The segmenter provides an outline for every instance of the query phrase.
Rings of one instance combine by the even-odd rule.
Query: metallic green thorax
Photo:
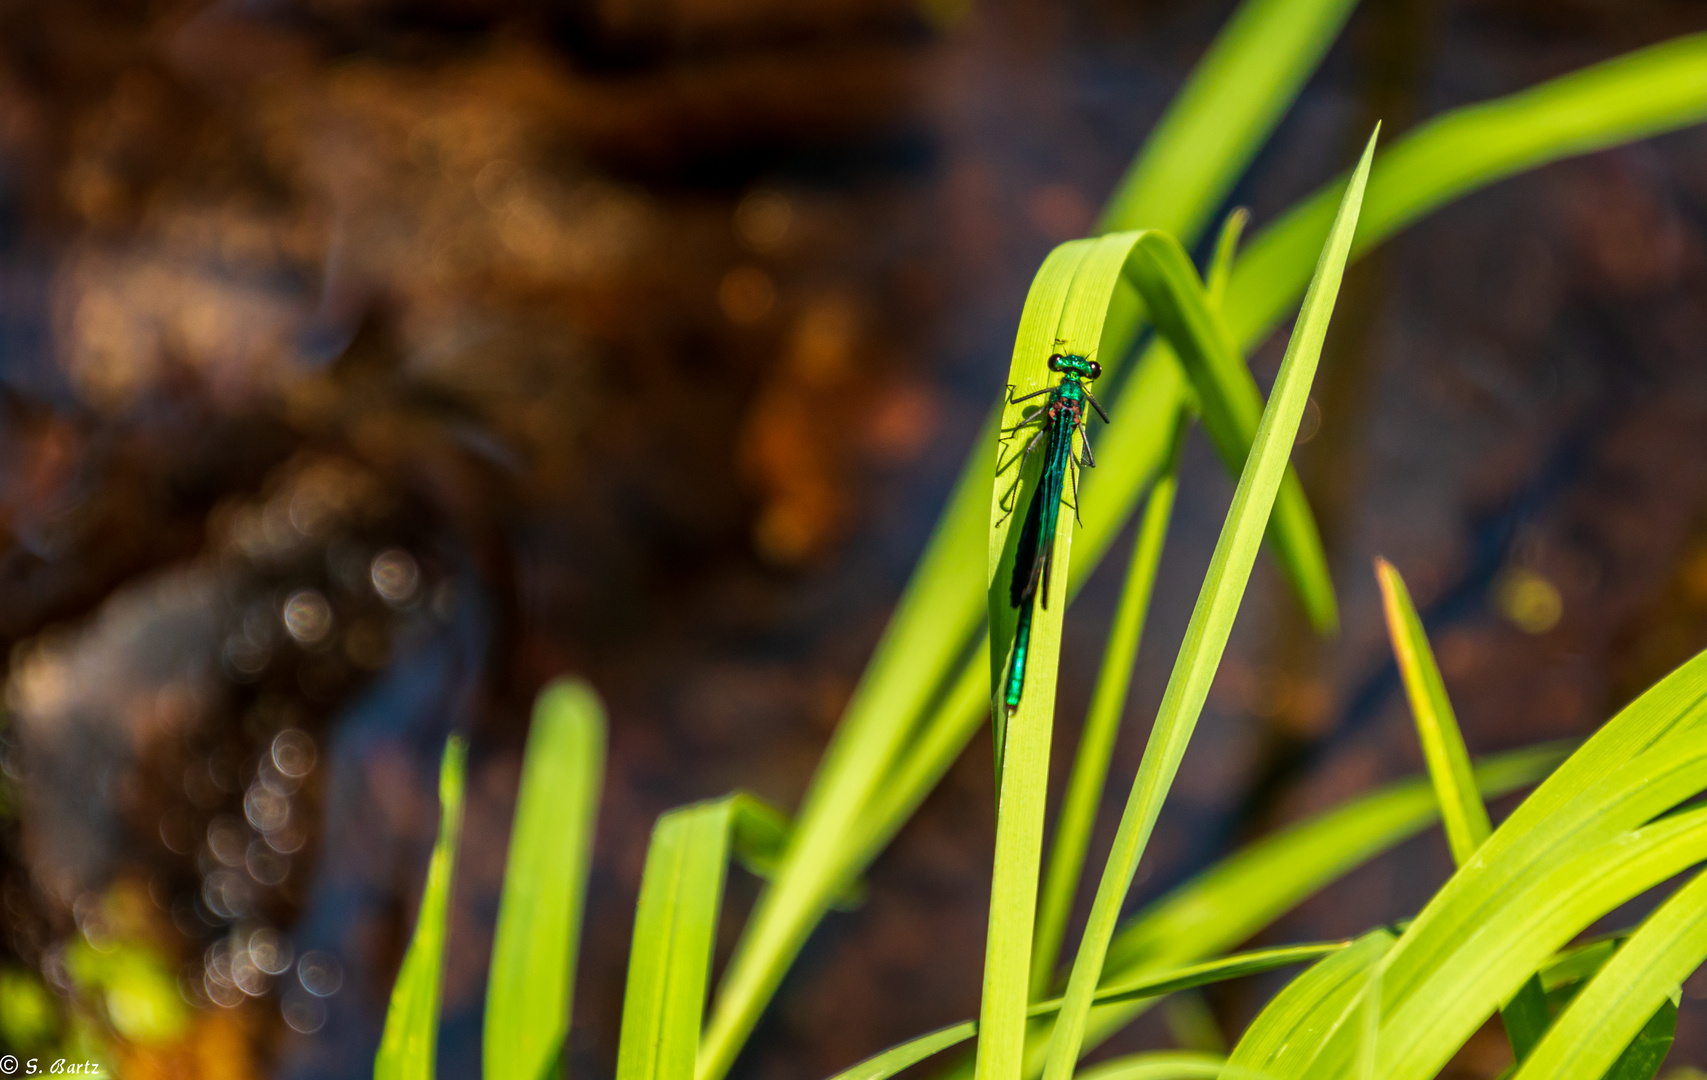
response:
[[[1054,543],[1061,505],[1071,481],[1075,512],[1077,495],[1077,468],[1095,466],[1085,434],[1087,404],[1107,423],[1107,417],[1085,385],[1102,374],[1100,364],[1079,355],[1057,353],[1049,358],[1049,368],[1063,375],[1058,385],[1017,398],[1009,397],[1010,404],[1047,394],[1046,404],[1029,418],[1003,431],[1004,437],[1034,425],[1039,429],[1023,450],[998,471],[1017,465],[1020,471],[1004,499],[1004,509],[1011,512],[1026,459],[1043,442],[1045,458],[1039,482],[1026,511],[1016,549],[1009,591],[1011,606],[1019,610],[1003,701],[1007,714],[1014,714],[1023,693],[1034,602],[1038,597],[1047,608]],[[1075,456],[1075,435],[1083,452]]]

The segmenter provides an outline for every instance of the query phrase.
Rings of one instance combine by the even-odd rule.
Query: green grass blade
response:
[[[1613,936],[1596,938],[1563,951],[1547,964],[1540,972],[1544,988],[1550,996],[1577,988],[1593,977],[1629,936],[1628,931]]]
[[[1394,1067],[1383,1075],[1420,1076],[1464,1039],[1485,1016],[1576,931],[1570,919],[1602,915],[1655,868],[1633,862],[1621,874],[1609,865],[1583,861],[1596,857],[1611,859],[1623,847],[1633,850],[1689,815],[1680,814],[1643,826],[1701,791],[1707,764],[1707,653],[1681,666],[1606,723],[1512,814],[1413,922],[1392,953],[1386,977],[1382,1056]],[[1574,907],[1551,922],[1524,919],[1521,904],[1556,907],[1568,893]],[[1547,890],[1538,884],[1563,865],[1572,865],[1590,881],[1558,880]],[[1577,895],[1579,886],[1600,889],[1590,896]],[[1494,968],[1482,961],[1497,955]]]
[[[1445,830],[1455,863],[1462,867],[1491,832],[1491,824],[1471,774],[1469,758],[1433,654],[1403,579],[1389,562],[1378,558],[1375,564],[1389,635],[1442,813]],[[1516,1059],[1521,1062],[1539,1041],[1551,1020],[1546,994],[1539,976],[1532,976],[1500,1012]]]
[[[1508,96],[1449,112],[1418,127],[1389,147],[1370,181],[1356,248],[1361,253],[1436,208],[1464,194],[1541,165],[1688,126],[1707,119],[1707,34],[1694,34],[1632,52]],[[1309,267],[1332,218],[1337,185],[1329,185],[1259,234],[1236,265],[1227,298],[1228,320],[1238,339],[1247,344],[1265,333],[1283,313],[1305,281]]]
[[[1375,563],[1390,638],[1441,808],[1444,827],[1455,864],[1462,866],[1492,832],[1487,810],[1474,786],[1468,753],[1427,638],[1403,579],[1389,562],[1378,558]],[[1516,1061],[1522,1061],[1537,1044],[1551,1020],[1544,987],[1538,976],[1532,977],[1500,1011]]]
[[[1045,592],[1035,600],[1024,694],[1011,718],[999,700],[993,709],[998,777],[998,816],[976,1067],[979,1080],[1017,1080],[1023,1054],[1053,716],[1062,619],[1066,607],[1074,521],[1070,511],[1062,510]],[[1056,350],[1089,354],[1100,340],[1118,288],[1147,233],[1124,233],[1060,245],[1048,256],[1032,282],[1016,337],[1009,377],[1010,390],[1000,427],[1010,433],[998,460],[1014,463],[1031,433],[1011,430],[1029,406],[1013,401],[1055,383],[1046,361]],[[991,684],[997,694],[1004,685],[1020,611],[1010,605],[1009,590],[1024,507],[1038,492],[1036,470],[1014,479],[1005,466],[993,471],[989,505],[988,584]]]
[[[636,914],[618,1052],[617,1080],[686,1080],[692,1076],[726,871],[735,799],[723,798],[670,811],[660,817],[649,845]]]
[[[1490,819],[1472,778],[1469,756],[1426,635],[1403,580],[1391,563],[1378,558],[1375,563],[1389,635],[1422,745],[1427,767],[1441,805],[1443,824],[1455,864],[1463,865],[1492,832]]]
[[[1233,210],[1224,221],[1205,280],[1206,291],[1209,303],[1218,313],[1222,308],[1240,240],[1250,218],[1250,211],[1241,207]]]
[[[977,1021],[968,1020],[933,1031],[879,1053],[834,1076],[830,1080],[884,1080],[945,1050],[961,1044],[976,1035],[978,1026]]]
[[[1707,857],[1707,810],[1671,816],[1547,865],[1498,898],[1492,911],[1481,896],[1482,920],[1452,951],[1450,962],[1431,974],[1419,988],[1399,987],[1398,1001],[1391,1000],[1381,1030],[1378,1075],[1406,1080],[1434,1075],[1492,1011],[1564,943],[1611,910]],[[1645,999],[1641,1010],[1600,1064],[1608,1065],[1656,1005]],[[1577,1073],[1575,1063],[1560,1068],[1570,1075],[1596,1076],[1599,1070]],[[1543,1039],[1525,1069],[1542,1054],[1549,1040]],[[1406,937],[1418,932],[1420,920],[1408,929]]]
[[[867,811],[928,701],[963,652],[977,623],[984,582],[976,555],[987,530],[988,479],[995,466],[994,416],[976,444],[965,471],[819,765],[773,878],[754,908],[721,983],[696,1068],[697,1080],[715,1080],[724,1074],[812,928],[865,865],[848,860],[849,840],[862,831]]]
[[[1071,518],[1061,521],[1054,542],[1052,568],[1044,571],[1046,586],[1035,599],[1024,694],[1011,717],[1000,698],[1020,612],[1007,602],[1024,505],[1039,494],[1037,469],[1020,478],[1025,488],[1012,494],[1014,513],[1003,509],[1010,480],[999,467],[992,475],[988,560],[991,685],[997,697],[992,710],[998,797],[996,833],[976,1060],[977,1080],[1016,1080],[1023,1048],[1028,988],[1028,961],[1032,947],[1059,650],[1073,528]],[[1110,258],[1099,241],[1074,241],[1052,250],[1032,282],[1016,337],[1009,377],[1011,389],[1000,427],[1005,429],[1021,420],[1025,408],[1010,398],[1032,392],[1051,381],[1046,361],[1061,341],[1065,350],[1086,353],[1100,336],[1102,318],[1082,304],[1069,303],[1083,273],[1088,291],[1110,275],[1097,273]],[[1094,331],[1076,316],[1082,311],[1096,323]],[[1102,291],[1104,314],[1113,278]],[[997,452],[999,456],[1020,453],[1017,446]],[[1032,436],[1018,432],[1020,446]]]
[[[1164,230],[1192,242],[1275,127],[1347,20],[1356,0],[1246,0],[1226,24],[1150,136],[1144,148],[1117,186],[1098,224],[1098,233],[1148,228]]]
[[[1111,944],[1103,982],[1109,983],[1164,965],[1181,963],[1237,944],[1328,883],[1402,841],[1416,835],[1438,820],[1438,806],[1427,780],[1415,779],[1393,784],[1252,843],[1174,890],[1131,918]],[[1479,787],[1488,797],[1506,794],[1545,777],[1567,754],[1562,744],[1544,744],[1489,757],[1474,770]]]
[[[1055,968],[1105,783],[1171,516],[1177,486],[1179,453],[1188,422],[1183,414],[1176,419],[1175,451],[1165,472],[1152,489],[1134,543],[1131,559],[1053,836],[1038,915],[1031,970],[1030,996],[1034,1001],[1045,996]]]
[[[618,1054],[617,1080],[690,1080],[695,1069],[719,914],[729,860],[734,859],[760,875],[769,872],[788,839],[789,823],[785,815],[750,794],[736,793],[667,812],[659,818],[649,845],[635,921]]]
[[[1522,1062],[1538,1044],[1551,1022],[1552,1016],[1544,987],[1538,973],[1531,976],[1516,993],[1500,1010],[1502,1021],[1516,1061]]]
[[[1220,316],[1207,298],[1184,248],[1166,234],[1147,233],[1138,242],[1148,257],[1132,261],[1130,274],[1142,294],[1152,320],[1184,366],[1201,411],[1204,428],[1230,474],[1237,477],[1245,467],[1264,408],[1262,395]],[[1280,566],[1294,588],[1313,626],[1322,633],[1337,627],[1336,603],[1321,539],[1295,471],[1286,466],[1265,531]]]
[[[1349,943],[1341,941],[1271,948],[1225,957],[1217,960],[1155,973],[1099,992],[1098,1001],[1124,1002],[1151,998],[1312,961],[1345,949]],[[965,1021],[930,1032],[881,1052],[836,1075],[832,1080],[883,1080],[946,1049],[962,1043],[978,1033],[978,1021]],[[1036,1018],[1050,1015],[1062,1007],[1060,998],[1029,1005],[1025,1015]]]
[[[375,1080],[430,1080],[434,1075],[448,906],[461,827],[465,779],[466,743],[461,736],[451,736],[442,755],[439,783],[440,821],[416,924],[395,982],[374,1067]]]
[[[1674,1041],[1679,1017],[1678,1003],[1674,1000],[1666,1000],[1658,1009],[1604,1075],[1603,1080],[1652,1080],[1663,1065]]]
[[[1159,711],[1076,959],[1045,1071],[1046,1080],[1068,1080],[1078,1060],[1091,1001],[1126,892],[1201,709],[1224,648],[1287,464],[1319,357],[1353,235],[1362,193],[1374,152],[1373,136],[1346,190],[1338,220],[1331,231],[1243,473]]]
[[[1371,177],[1354,249],[1354,257],[1446,202],[1528,169],[1698,123],[1707,113],[1707,35],[1692,35],[1628,54],[1518,93],[1443,114],[1393,143]],[[1237,261],[1223,307],[1227,324],[1240,347],[1251,348],[1275,325],[1304,288],[1332,218],[1341,185],[1333,182],[1262,231]],[[1156,416],[1167,416],[1180,397],[1138,402],[1123,394],[1114,404],[1116,424],[1098,447],[1099,465],[1077,549],[1078,576],[1087,576],[1112,542],[1165,455],[1166,446],[1136,436],[1118,410],[1143,407]],[[1154,344],[1138,367],[1149,374],[1145,389],[1157,395],[1183,395],[1186,386],[1164,344]],[[1104,343],[1104,356],[1123,350],[1132,339]],[[1167,228],[1162,216],[1130,218]]]
[[[492,951],[483,1043],[484,1075],[542,1080],[560,1054],[569,1028],[575,963],[604,762],[606,719],[593,688],[578,680],[559,680],[543,690],[537,699],[525,753]]]
[[[1510,995],[1562,945],[1607,912],[1707,856],[1707,808],[1655,817],[1701,790],[1707,757],[1707,733],[1698,728],[1671,733],[1539,821],[1529,811],[1532,803],[1546,803],[1553,780],[1532,795],[1410,925],[1390,959],[1380,1053],[1383,1076],[1408,1078],[1432,1075],[1502,1000]],[[1572,758],[1580,758],[1595,744],[1591,741]]]
[[[1126,922],[1112,944],[1101,985],[1114,986],[1199,961],[1244,941],[1324,885],[1438,821],[1438,806],[1425,778],[1392,784],[1251,844],[1167,894]],[[1538,781],[1566,756],[1566,748],[1555,743],[1492,756],[1476,768],[1477,783],[1488,796],[1505,794]],[[1092,1010],[1086,1041],[1091,1046],[1125,1025],[1149,1004],[1141,1001],[1100,1005]],[[1048,1024],[1038,1024],[1028,1035],[1026,1076],[1041,1070],[1050,1030]]]
[[[1657,1071],[1676,1025],[1675,999],[1680,984],[1707,959],[1707,872],[1699,874],[1660,905],[1573,1000],[1517,1074],[1517,1080],[1600,1076],[1646,1080]]]
[[[1123,982],[1117,982],[1099,987],[1092,998],[1096,1004],[1114,1004],[1154,997],[1319,959],[1347,949],[1347,940],[1263,949],[1202,962],[1162,974],[1153,973]],[[1062,998],[1034,1005],[1029,1012],[1033,1016],[1047,1015],[1062,1008]]]
[[[1212,1080],[1222,1075],[1226,1060],[1223,1056],[1209,1053],[1172,1051],[1149,1051],[1118,1057],[1081,1071],[1077,1075],[1078,1080],[1202,1080]]]
[[[768,880],[773,876],[788,845],[792,826],[787,815],[771,805],[745,793],[738,793],[730,797],[737,803],[731,823],[731,856],[744,868],[757,877]],[[853,910],[863,903],[865,895],[864,883],[857,880],[849,883],[835,899],[832,905],[841,910]]]
[[[862,867],[870,863],[908,819],[958,757],[986,717],[989,711],[987,640],[967,658],[953,684],[916,740],[908,746],[892,777],[876,793],[843,850],[848,867]]]
[[[1385,930],[1375,930],[1358,939],[1351,947],[1326,958],[1287,985],[1251,1023],[1228,1058],[1229,1071],[1243,1071],[1275,1080],[1300,1080],[1307,1076],[1342,1076],[1349,1067],[1361,1033],[1361,1017],[1373,977],[1393,943],[1394,935]]]
[[[1006,434],[990,496],[988,613],[991,638],[991,684],[998,693],[1004,685],[1019,613],[1008,601],[1023,505],[1035,495],[1038,473],[1010,476],[1034,431],[1015,429],[1030,407],[1023,400],[1055,382],[1045,360],[1057,350],[1086,354],[1102,339],[1120,288],[1135,284],[1157,325],[1197,378],[1206,416],[1213,416],[1229,461],[1245,469],[1247,455],[1259,465],[1234,499],[1253,508],[1240,521],[1264,535],[1273,508],[1283,560],[1319,622],[1333,621],[1332,590],[1313,523],[1287,459],[1291,443],[1271,434],[1268,459],[1254,455],[1262,397],[1231,347],[1179,242],[1156,232],[1138,232],[1064,244],[1053,251],[1035,277],[1016,336],[1007,406],[999,426]],[[1031,954],[1060,633],[1069,584],[1073,524],[1066,521],[1054,542],[1050,594],[1038,598],[1031,630],[1025,694],[1011,719],[998,703],[993,712],[999,787],[999,809],[978,1060],[981,1079],[1017,1076],[1024,1040],[1023,1008],[1032,980],[1015,975]],[[1301,413],[1355,222],[1355,202],[1368,161],[1352,185],[1337,262],[1325,263],[1325,286],[1300,325],[1299,347],[1289,351],[1289,361],[1303,376],[1289,384]],[[1228,626],[1251,567],[1245,559],[1224,612]],[[1243,556],[1220,554],[1224,565],[1238,567]],[[1224,638],[1206,668],[1213,672]],[[1272,485],[1262,475],[1267,464],[1275,474]]]

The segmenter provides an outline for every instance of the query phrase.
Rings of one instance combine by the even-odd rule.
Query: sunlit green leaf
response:
[[[1301,1080],[1309,1076],[1338,1077],[1346,1074],[1359,1047],[1362,1015],[1373,986],[1378,986],[1379,967],[1395,937],[1383,928],[1362,936],[1352,947],[1324,959],[1286,986],[1251,1023],[1227,1060],[1230,1068],[1277,1080]]]
[[[414,930],[395,981],[374,1068],[375,1080],[430,1080],[434,1075],[449,898],[461,827],[467,745],[461,736],[452,736],[447,742],[442,758],[439,782],[440,822]]]
[[[1204,428],[1230,474],[1237,476],[1244,469],[1264,408],[1262,395],[1214,304],[1205,295],[1184,249],[1168,236],[1151,233],[1142,238],[1150,258],[1133,262],[1132,275],[1144,298],[1149,315],[1184,368],[1202,416]],[[1319,534],[1295,470],[1285,469],[1265,531],[1275,555],[1317,630],[1328,631],[1337,625],[1336,602]]]
[[[1657,818],[1707,787],[1707,732],[1702,726],[1707,698],[1707,657],[1696,657],[1614,717],[1526,800],[1422,911],[1394,948],[1384,986],[1386,997],[1380,1050],[1383,1076],[1430,1076],[1483,1019],[1570,938],[1618,905],[1699,860],[1707,842],[1707,816],[1700,808]],[[1625,1034],[1627,1039],[1656,1006],[1652,1003]]]
[[[1392,143],[1370,180],[1355,250],[1361,253],[1429,212],[1462,195],[1541,165],[1695,124],[1707,117],[1707,34],[1693,34],[1631,52],[1501,98],[1457,109],[1428,121]],[[1229,322],[1239,340],[1248,342],[1262,336],[1283,314],[1307,278],[1309,265],[1332,219],[1338,186],[1331,183],[1259,233],[1236,265],[1225,302]]]
[[[1171,515],[1177,485],[1179,452],[1187,426],[1183,414],[1177,423],[1176,448],[1168,469],[1153,487],[1136,536],[1130,564],[1108,639],[1091,703],[1080,737],[1072,770],[1056,824],[1040,902],[1032,960],[1030,994],[1032,1000],[1043,998],[1052,978],[1103,791]]]
[[[1344,941],[1264,949],[1152,974],[1098,991],[1097,1001],[1126,1002],[1147,999],[1303,963],[1341,952],[1350,944]],[[938,1053],[972,1038],[980,1029],[977,1021],[966,1021],[930,1032],[881,1052],[836,1075],[832,1080],[883,1080]],[[1029,1005],[1025,1015],[1033,1018],[1049,1016],[1061,1007],[1060,998]],[[1203,1060],[1204,1055],[1183,1055],[1195,1060]],[[1201,1074],[1192,1072],[1178,1075],[1193,1076]]]
[[[1172,1051],[1149,1051],[1115,1058],[1081,1070],[1077,1075],[1078,1080],[1191,1080],[1197,1078],[1212,1080],[1225,1074],[1226,1060],[1220,1055],[1198,1052]]]
[[[1382,593],[1389,634],[1431,777],[1441,804],[1443,824],[1454,860],[1459,866],[1466,862],[1492,831],[1489,816],[1473,781],[1469,757],[1435,660],[1405,584],[1394,567],[1383,559],[1376,559],[1376,573]]]
[[[537,699],[523,764],[493,946],[485,1018],[483,1050],[486,1076],[542,1080],[561,1052],[569,1025],[577,945],[604,760],[605,724],[602,706],[590,686],[580,681],[562,680],[547,687]]]
[[[787,818],[754,796],[738,793],[668,811],[656,823],[647,853],[630,952],[617,1064],[617,1080],[689,1080],[693,1076],[706,1000],[712,955],[729,860],[761,868],[774,865],[777,849],[786,841]]]
[[[1606,1075],[1609,1080],[1645,1080],[1656,1073],[1670,1044],[1677,1018],[1676,1001],[1679,984],[1707,960],[1707,873],[1698,875],[1661,904],[1574,998],[1518,1072],[1520,1080]]]
[[[1378,557],[1376,567],[1390,637],[1432,781],[1441,805],[1443,823],[1455,864],[1462,866],[1491,833],[1491,821],[1473,781],[1468,753],[1426,635],[1403,580],[1393,565]],[[1546,994],[1539,977],[1532,977],[1500,1011],[1516,1060],[1522,1061],[1538,1042],[1551,1020]]]

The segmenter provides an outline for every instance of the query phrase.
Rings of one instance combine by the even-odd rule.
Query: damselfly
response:
[[[1038,601],[1047,609],[1055,537],[1060,507],[1071,489],[1071,506],[1077,516],[1078,467],[1095,467],[1086,432],[1087,404],[1107,423],[1108,417],[1086,386],[1101,375],[1101,364],[1077,354],[1055,353],[1048,360],[1049,369],[1063,376],[1058,384],[1015,399],[1009,390],[1010,405],[1048,394],[1042,408],[1001,433],[1004,439],[1035,425],[1038,429],[1023,450],[998,469],[998,475],[1018,465],[1014,482],[1003,495],[1001,505],[1006,515],[1013,511],[1027,459],[1040,444],[1044,446],[1045,463],[1021,526],[1009,588],[1010,604],[1019,611],[1004,691],[1004,707],[1010,716],[1017,710],[1024,688],[1033,611]]]

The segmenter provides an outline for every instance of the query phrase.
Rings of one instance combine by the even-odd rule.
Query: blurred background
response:
[[[490,934],[529,703],[547,677],[584,673],[608,700],[613,731],[573,1030],[572,1073],[611,1076],[634,898],[650,824],[664,808],[741,787],[794,806],[1003,379],[1027,282],[1052,245],[1084,233],[1119,173],[1233,5],[1179,0],[421,0],[12,0],[0,9],[0,628],[8,651],[0,795],[0,1041],[72,1040],[127,1077],[366,1077],[434,836],[437,752],[451,729],[472,733],[469,806],[452,919],[439,1075],[474,1077]],[[1370,556],[1392,558],[1418,594],[1473,753],[1585,733],[1707,639],[1707,135],[1699,129],[1545,168],[1449,206],[1358,265],[1349,278],[1297,458],[1333,558],[1346,627],[1316,643],[1271,568],[1263,565],[1135,894],[1150,898],[1250,837],[1421,766],[1381,626]],[[868,904],[826,920],[736,1068],[738,1076],[815,1080],[897,1040],[976,1013],[993,823],[989,740],[983,735],[871,873]],[[1367,0],[1233,198],[1263,223],[1344,167],[1378,117],[1390,141],[1418,121],[1707,24],[1701,0]],[[1114,771],[1130,776],[1232,488],[1207,445],[1196,438]],[[1282,921],[1264,941],[1346,934],[1411,913],[1451,869],[1443,841],[1430,835],[1354,874]],[[1212,1042],[1251,1017],[1272,985],[1256,981],[1147,1015],[1111,1049]],[[1061,702],[1060,780],[1120,583],[1118,557],[1092,579],[1068,628]],[[1707,974],[1688,982],[1673,1062],[1707,1066]],[[1504,1066],[1497,1027],[1460,1053],[1450,1075],[1492,1076]],[[1115,782],[1097,844],[1106,847],[1125,785]],[[1279,362],[1273,341],[1253,358],[1265,383]],[[757,887],[732,874],[737,914]]]

